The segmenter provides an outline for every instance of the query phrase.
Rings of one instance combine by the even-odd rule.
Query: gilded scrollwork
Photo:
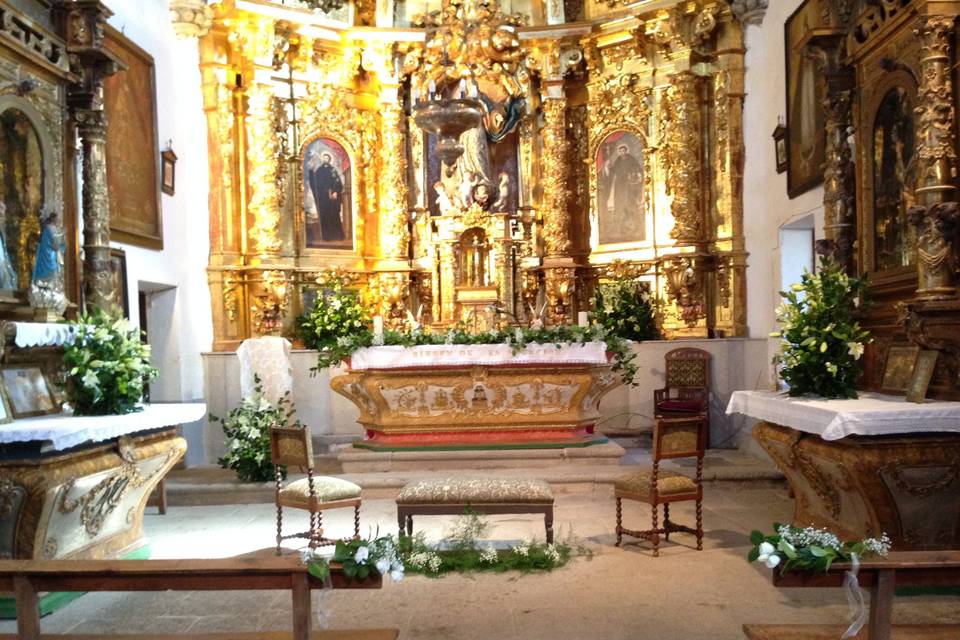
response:
[[[542,215],[545,252],[547,257],[565,257],[569,255],[570,245],[567,205],[569,196],[568,181],[568,147],[565,128],[567,103],[565,99],[548,99],[543,103],[544,123],[542,131],[543,139],[543,170],[542,175],[543,197]]]
[[[380,204],[379,211],[381,254],[386,258],[402,260],[407,258],[410,239],[408,227],[409,212],[407,183],[405,118],[402,107],[397,104],[383,105],[381,112],[381,147]]]
[[[661,138],[663,146],[662,164],[664,169],[667,192],[672,198],[671,208],[676,222],[671,234],[678,242],[695,242],[700,239],[703,229],[700,146],[701,122],[699,87],[699,77],[689,73],[680,73],[673,76],[672,83],[663,99],[663,116],[661,122]]]
[[[258,84],[248,90],[247,137],[248,184],[250,195],[247,207],[253,221],[248,234],[258,252],[267,254],[279,252],[281,245],[280,230],[280,176],[279,159],[280,143],[276,135],[277,126],[274,106],[275,90],[272,84]]]

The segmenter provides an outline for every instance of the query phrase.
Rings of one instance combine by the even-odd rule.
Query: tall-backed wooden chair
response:
[[[661,418],[656,420],[653,438],[652,467],[621,477],[615,481],[616,519],[616,545],[620,546],[623,534],[650,540],[653,545],[653,555],[658,557],[661,534],[667,541],[671,532],[683,532],[695,535],[697,540],[697,550],[702,550],[702,473],[706,439],[705,424],[698,415],[678,418]],[[627,529],[622,526],[622,499],[634,500],[649,504],[652,508],[652,528],[642,531]],[[696,528],[675,524],[670,519],[669,507],[672,502],[696,500]],[[673,472],[660,470],[660,461],[673,458],[696,457],[696,477],[692,478]],[[658,526],[658,507],[662,504],[664,514],[663,526]]]
[[[359,511],[361,504],[361,489],[358,485],[339,478],[327,476],[314,476],[312,444],[309,430],[304,427],[270,427],[271,460],[275,467],[277,523],[277,554],[280,554],[283,540],[294,538],[308,539],[310,548],[334,544],[337,540],[323,537],[322,512],[327,509],[354,507],[354,538],[359,537]],[[310,525],[308,531],[286,535],[282,533],[283,507],[309,511]],[[307,477],[284,485],[280,466],[297,467],[306,471]]]
[[[709,439],[710,354],[702,349],[687,347],[682,347],[668,352],[665,356],[665,388],[654,390],[654,418],[688,417],[695,415],[702,418]]]

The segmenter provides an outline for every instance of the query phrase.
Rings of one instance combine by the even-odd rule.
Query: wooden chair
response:
[[[653,439],[653,464],[651,469],[647,469],[622,477],[615,481],[616,517],[616,546],[620,546],[623,534],[650,540],[653,544],[653,556],[658,557],[661,533],[667,541],[671,532],[683,532],[695,535],[697,540],[697,551],[702,550],[702,473],[706,436],[704,421],[698,416],[678,418],[661,418],[656,420]],[[636,500],[652,506],[652,528],[641,532],[622,527],[622,499]],[[696,500],[696,528],[691,528],[670,521],[669,507],[672,502]],[[661,460],[696,456],[697,460],[695,479],[674,472],[662,471],[659,467]],[[658,508],[662,503],[664,514],[663,527],[658,526]]]
[[[687,347],[672,350],[665,355],[665,387],[654,391],[654,418],[688,417],[695,414],[703,420],[707,435],[709,431],[710,354],[702,349]]]
[[[277,555],[281,553],[282,540],[294,538],[307,538],[310,548],[334,544],[336,540],[323,537],[322,520],[322,511],[337,508],[354,507],[354,538],[359,537],[359,511],[361,503],[361,489],[358,485],[336,477],[324,476],[315,477],[313,473],[313,457],[311,437],[308,429],[299,427],[270,427],[271,461],[275,466],[277,522]],[[307,510],[310,515],[310,527],[308,531],[286,535],[282,534],[283,507]],[[282,465],[299,467],[306,470],[307,477],[284,486],[280,469]]]

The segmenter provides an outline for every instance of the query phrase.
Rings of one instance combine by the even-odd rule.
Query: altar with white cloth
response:
[[[383,346],[361,349],[352,354],[349,372],[331,380],[332,389],[351,400],[360,410],[358,421],[366,431],[366,440],[356,445],[368,449],[558,447],[586,446],[607,441],[592,432],[600,413],[598,406],[602,397],[620,381],[608,362],[604,342],[592,342],[584,344],[530,344],[516,351],[508,344]]]
[[[122,415],[76,417],[62,414],[22,419],[0,426],[0,557],[22,559],[100,559],[124,556],[144,544],[142,525],[144,509],[151,491],[186,452],[186,441],[177,433],[176,426],[201,419],[207,411],[203,403],[146,404],[141,412]]]
[[[794,525],[825,527],[848,539],[888,534],[897,550],[928,550],[960,547],[960,403],[931,401],[920,404],[908,402],[903,397],[864,392],[856,399],[834,399],[794,397],[775,391],[735,391],[731,397],[726,413],[740,413],[760,420],[754,428],[753,435],[787,477],[796,498]]]

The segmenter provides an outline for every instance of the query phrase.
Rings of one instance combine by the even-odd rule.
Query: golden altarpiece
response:
[[[435,4],[390,2],[326,3],[327,13],[305,7],[310,3],[228,0],[213,5],[213,28],[199,40],[210,153],[211,258],[208,273],[214,309],[214,349],[229,350],[251,335],[279,332],[293,336],[295,321],[332,269],[350,278],[391,326],[413,318],[437,328],[463,322],[481,329],[494,323],[528,323],[535,315],[551,323],[571,322],[588,304],[597,281],[626,276],[648,281],[665,302],[664,328],[669,336],[745,336],[746,293],[742,209],[743,30],[726,3],[708,0],[617,2],[517,2],[500,5],[482,0],[444,0]],[[484,103],[482,124],[459,135],[463,153],[449,164],[441,159],[437,139],[414,122],[415,107],[430,100],[457,65],[469,67],[477,83],[460,90]]]

